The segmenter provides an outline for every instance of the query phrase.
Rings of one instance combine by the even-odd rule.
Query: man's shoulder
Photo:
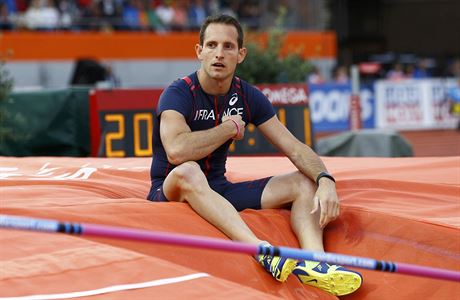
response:
[[[185,79],[190,77],[182,77],[184,78],[179,78],[172,82],[167,88],[168,89],[177,89],[184,90],[189,89],[188,85],[188,81]]]
[[[234,76],[234,80],[238,83],[236,84],[240,84],[243,89],[255,89],[256,87],[245,80],[237,76]]]
[[[262,99],[266,99],[266,97],[258,87],[244,80],[237,77],[236,77],[239,82],[244,93],[251,96],[251,98]]]
[[[190,86],[189,81],[186,79],[191,77],[182,77],[184,78],[179,78],[177,79],[164,89],[163,94],[176,94],[184,96],[191,96],[190,91]]]

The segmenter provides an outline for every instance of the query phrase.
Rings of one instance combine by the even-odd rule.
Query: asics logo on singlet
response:
[[[236,93],[232,94],[232,95],[229,101],[229,105],[232,106],[238,101],[238,95],[239,94]]]

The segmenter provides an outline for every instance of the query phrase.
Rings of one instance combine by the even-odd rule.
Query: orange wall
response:
[[[0,34],[0,57],[7,55],[7,60],[64,60],[82,57],[91,57],[100,59],[195,59],[194,46],[198,40],[198,33],[174,33],[166,34],[117,32],[113,33],[101,33],[87,32],[79,33],[57,32],[42,33],[32,32],[9,32]],[[291,32],[287,34],[283,53],[295,49],[302,49],[304,57],[313,58],[335,58],[337,51],[336,35],[332,32]]]

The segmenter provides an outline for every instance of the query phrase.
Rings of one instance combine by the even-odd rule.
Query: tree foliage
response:
[[[14,133],[13,127],[7,125],[7,123],[16,122],[24,122],[26,121],[21,119],[22,115],[13,115],[9,112],[7,108],[10,94],[13,86],[13,79],[8,71],[5,66],[5,61],[0,56],[0,151],[6,139],[10,139],[14,140],[18,138]]]
[[[285,38],[286,32],[283,27],[284,20],[286,13],[286,9],[281,7],[274,27],[270,28],[268,32],[268,39],[266,45],[256,41],[257,37],[252,39],[245,45],[248,51],[246,58],[238,67],[236,75],[253,84],[264,83],[276,83],[299,82],[304,82],[308,73],[312,71],[313,67],[310,62],[302,57],[299,53],[301,49],[292,49],[291,53],[283,57],[281,53]]]
[[[0,101],[6,101],[12,89],[13,85],[13,80],[5,66],[5,61],[1,60],[0,61]]]

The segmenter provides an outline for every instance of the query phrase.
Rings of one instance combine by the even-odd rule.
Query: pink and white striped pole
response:
[[[181,234],[159,232],[121,227],[91,224],[87,223],[78,223],[62,222],[46,219],[40,219],[7,215],[0,215],[0,228],[36,231],[54,233],[60,233],[128,240],[190,247],[225,251],[243,253],[254,255],[266,255],[287,257],[299,259],[318,261],[378,271],[388,272],[460,282],[460,272],[456,271],[388,261],[378,260],[362,257],[345,255],[334,253],[328,253],[308,251],[287,247],[277,247],[273,246],[269,247],[214,238],[193,236]]]

